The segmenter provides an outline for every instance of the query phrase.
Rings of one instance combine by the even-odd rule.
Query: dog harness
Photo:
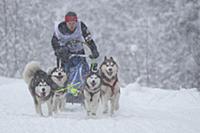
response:
[[[93,96],[99,92],[100,92],[100,85],[94,89],[94,91],[89,90],[88,88],[89,88],[88,84],[85,85],[88,86],[84,89],[90,94],[90,102],[92,102],[93,98]]]
[[[111,91],[112,91],[112,95],[111,95],[111,98],[114,95],[114,91],[116,84],[118,82],[118,76],[117,75],[115,80],[114,83],[112,85],[108,83],[109,81],[112,81],[114,78],[113,79],[108,79],[104,74],[102,75],[102,82],[104,85],[109,86],[111,88]],[[107,82],[106,82],[107,81]]]

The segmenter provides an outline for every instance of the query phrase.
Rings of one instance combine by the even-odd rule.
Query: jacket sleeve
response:
[[[54,50],[54,51],[59,48],[60,44],[59,46],[59,41],[54,32],[51,42],[52,46]]]
[[[91,36],[91,34],[88,29],[86,25],[82,22],[81,21],[81,26],[82,34],[84,39],[87,43],[89,45],[87,45],[90,49],[92,53],[92,54],[97,53],[98,53],[98,51],[94,41]]]

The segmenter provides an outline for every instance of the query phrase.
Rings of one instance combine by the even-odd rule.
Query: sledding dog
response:
[[[52,114],[52,106],[53,90],[56,86],[55,84],[47,74],[46,72],[42,70],[38,62],[33,61],[31,62],[30,62],[26,65],[23,73],[23,77],[25,81],[28,85],[29,90],[33,98],[36,111],[36,112],[42,116],[43,116],[43,114],[41,106],[44,103],[46,103],[48,108],[48,115],[51,116]]]
[[[49,70],[48,74],[49,74],[52,80],[56,83],[58,87],[54,90],[53,103],[53,112],[57,113],[59,109],[59,111],[64,111],[66,100],[66,96],[65,98],[66,92],[67,91],[65,87],[66,87],[67,81],[67,75],[62,66],[58,67],[60,66],[56,67],[52,70]]]
[[[84,102],[88,117],[89,116],[96,116],[97,110],[99,105],[100,99],[101,83],[101,79],[98,73],[98,71],[90,71],[90,72],[86,78],[85,82],[85,86],[83,91],[84,97]]]
[[[120,88],[118,78],[118,66],[114,60],[113,57],[110,57],[109,59],[105,56],[104,60],[100,67],[100,73],[102,80],[102,86],[101,88],[102,92],[101,96],[103,107],[103,113],[107,113],[108,111],[108,104],[110,100],[110,110],[111,116],[114,112],[115,111],[119,109],[119,108]]]

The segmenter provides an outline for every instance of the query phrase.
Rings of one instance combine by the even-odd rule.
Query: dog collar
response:
[[[108,81],[113,81],[111,80],[116,79],[114,78],[118,76],[117,75],[112,77],[110,80],[106,75],[105,77],[105,75],[101,70],[102,75],[102,79],[106,79]]]
[[[90,88],[88,84],[86,82],[86,90],[91,93],[96,93],[101,90],[100,89],[101,84],[100,84],[95,88],[93,90],[87,89]]]

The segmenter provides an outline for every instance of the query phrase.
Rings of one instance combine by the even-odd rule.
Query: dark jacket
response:
[[[97,48],[95,44],[95,43],[91,37],[91,33],[88,30],[87,26],[82,22],[81,21],[81,25],[82,35],[84,39],[87,43],[87,45],[90,49],[93,55],[97,53],[98,53]],[[59,31],[63,34],[68,34],[66,33],[70,34],[74,32],[71,32],[68,28],[66,24],[66,22],[61,22],[58,26]],[[55,51],[60,48],[59,40],[58,39],[55,34],[54,32],[51,42],[52,46],[54,50]],[[78,54],[85,54],[84,50],[80,51],[79,50]]]

